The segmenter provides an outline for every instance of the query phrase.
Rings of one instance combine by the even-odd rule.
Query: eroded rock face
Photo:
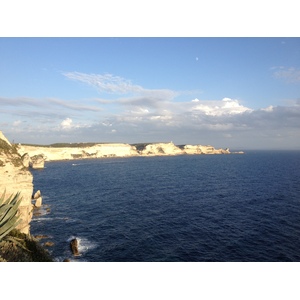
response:
[[[33,198],[35,202],[35,207],[40,207],[42,204],[42,196],[40,190],[38,190],[33,196]]]
[[[208,145],[207,146],[199,145],[187,145],[177,146],[172,142],[168,143],[160,143],[138,144],[135,146],[127,144],[95,144],[94,146],[80,147],[62,147],[38,146],[18,145],[18,153],[23,154],[28,153],[33,161],[36,157],[40,157],[40,163],[36,162],[36,167],[43,167],[44,161],[67,160],[83,159],[90,158],[118,157],[141,156],[152,156],[171,155],[194,154],[230,154],[229,148],[223,149],[216,149],[212,146]],[[42,156],[44,160],[42,161]]]
[[[30,165],[31,160],[29,155],[30,154],[26,153],[22,155],[21,160],[22,158],[22,162],[24,166],[24,167],[28,168]]]
[[[13,194],[14,195],[18,192],[20,192],[20,197],[22,197],[22,201],[19,207],[19,212],[21,216],[22,221],[17,228],[23,233],[28,234],[30,230],[30,222],[32,218],[32,211],[33,207],[31,201],[33,190],[33,176],[24,165],[22,159],[15,146],[10,143],[6,138],[0,130],[0,192],[1,196],[5,191],[5,195],[8,197]]]
[[[35,155],[31,157],[31,162],[30,164],[33,169],[39,169],[44,168],[44,163],[45,159],[43,154],[38,154],[40,155]]]

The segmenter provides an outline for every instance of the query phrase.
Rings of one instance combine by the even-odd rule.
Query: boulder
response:
[[[38,190],[33,196],[34,201],[35,199],[35,207],[40,207],[42,204],[42,196],[40,190]]]
[[[42,197],[38,197],[40,198],[37,198],[34,205],[36,206],[34,207],[41,207],[42,203]]]
[[[54,242],[48,241],[44,243],[44,246],[49,247],[51,247],[55,244],[53,243]]]
[[[33,199],[39,199],[37,198],[41,197],[41,193],[39,189],[35,194],[34,193]]]

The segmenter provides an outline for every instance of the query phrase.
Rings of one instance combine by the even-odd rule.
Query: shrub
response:
[[[21,222],[20,216],[18,214],[17,216],[18,210],[18,208],[21,202],[21,199],[19,198],[20,194],[19,191],[16,195],[12,195],[6,199],[5,198],[5,191],[0,198],[0,241],[12,230]]]

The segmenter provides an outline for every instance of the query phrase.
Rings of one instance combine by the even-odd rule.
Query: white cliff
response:
[[[43,167],[43,162],[41,159],[45,161],[70,160],[92,158],[120,157],[141,156],[159,156],[174,155],[197,154],[230,154],[229,149],[215,149],[213,146],[193,145],[176,146],[173,142],[168,143],[149,143],[132,145],[119,143],[111,144],[99,144],[76,146],[71,144],[67,147],[48,146],[18,145],[18,151],[22,156],[28,154],[32,162],[38,157],[40,158],[39,167]]]
[[[140,155],[147,156],[166,155],[176,155],[185,154],[180,148],[176,146],[171,142],[169,143],[160,143],[150,144],[146,145],[144,149],[140,151]]]
[[[208,145],[209,146],[195,145],[185,145],[183,149],[186,153],[187,154],[230,154],[230,152],[228,148],[224,149],[216,149],[212,146]]]
[[[22,155],[28,152],[30,158],[35,157],[39,157],[43,156],[45,161],[68,160],[80,159],[87,158],[93,158],[116,157],[120,157],[133,156],[138,155],[136,148],[128,144],[96,144],[92,146],[72,147],[62,147],[40,146],[33,146],[23,145],[19,144],[18,148],[18,152]]]
[[[19,207],[19,213],[21,216],[22,222],[16,227],[23,233],[28,234],[30,229],[30,223],[32,216],[32,211],[33,207],[31,202],[33,190],[33,177],[29,170],[25,167],[23,163],[22,158],[15,147],[8,141],[0,130],[0,195],[4,194],[8,197],[13,194],[14,195],[18,192],[20,192],[20,197],[23,197],[21,203]]]

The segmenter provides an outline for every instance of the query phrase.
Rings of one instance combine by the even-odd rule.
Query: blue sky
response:
[[[0,129],[12,141],[24,143],[85,142],[167,142],[172,141],[176,144],[210,144],[217,147],[227,147],[237,149],[300,149],[300,38],[278,37],[241,38],[237,37],[159,38],[144,37],[96,38],[18,38],[1,37],[0,45]]]

